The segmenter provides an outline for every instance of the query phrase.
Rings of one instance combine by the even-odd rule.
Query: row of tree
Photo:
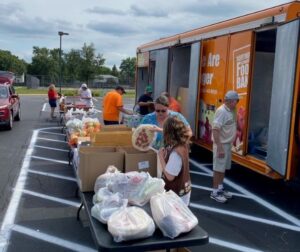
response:
[[[120,83],[129,85],[134,83],[134,78],[136,58],[127,58],[122,60],[118,70],[115,64],[112,68],[105,66],[105,59],[102,54],[97,54],[93,44],[88,45],[84,44],[82,48],[78,50],[76,49],[71,49],[68,53],[62,52],[62,56],[60,59],[59,49],[49,49],[45,47],[41,48],[34,45],[33,50],[32,62],[28,63],[7,51],[0,50],[0,70],[10,71],[19,74],[26,73],[37,76],[47,76],[51,78],[51,81],[56,81],[60,79],[60,75],[64,76],[64,81],[73,82],[74,80],[88,82],[94,79],[96,75],[107,74],[112,75],[119,78]]]

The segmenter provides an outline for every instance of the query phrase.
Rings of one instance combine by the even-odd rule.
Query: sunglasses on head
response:
[[[160,113],[164,113],[168,110],[161,109],[163,110],[156,109],[158,110],[154,110],[158,113],[162,112]]]

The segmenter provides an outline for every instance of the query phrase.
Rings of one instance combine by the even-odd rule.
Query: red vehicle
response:
[[[0,125],[6,126],[5,127],[10,130],[12,129],[14,120],[18,121],[21,119],[20,100],[19,96],[16,94],[11,81],[10,79],[3,76],[0,76]]]

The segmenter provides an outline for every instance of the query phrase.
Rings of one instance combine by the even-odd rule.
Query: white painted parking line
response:
[[[48,147],[39,145],[35,145],[34,147],[46,149],[58,151],[65,152],[70,152],[68,150],[56,148]]]
[[[204,172],[190,171],[190,174],[195,174],[203,176],[212,177],[212,174],[209,174]]]
[[[40,140],[44,140],[48,141],[55,142],[67,143],[67,142],[62,140],[58,140],[47,138],[38,137],[37,139]]]
[[[262,218],[253,216],[251,215],[244,214],[230,210],[225,210],[217,208],[207,206],[195,203],[190,203],[190,205],[189,206],[197,209],[204,210],[217,213],[222,214],[229,216],[235,217],[247,220],[261,223],[279,227],[282,228],[288,229],[294,231],[300,232],[300,227],[295,225],[292,225],[275,221]]]
[[[74,251],[83,252],[95,252],[96,250],[92,248],[76,243],[47,234],[39,231],[40,230],[35,230],[22,226],[18,225],[14,225],[12,229],[12,230],[37,239],[63,247]]]
[[[262,252],[262,250],[259,250],[248,247],[234,243],[232,243],[218,239],[211,237],[209,237],[209,243],[215,244],[223,247],[227,247],[227,248],[243,252]]]
[[[292,223],[300,227],[300,220],[291,215],[277,207],[273,205],[254,194],[250,192],[244,188],[233,182],[228,179],[225,178],[224,183],[228,184],[231,187],[238,191],[248,196],[253,200],[264,207],[268,209],[287,220]],[[203,171],[209,173],[207,174],[212,174],[212,170],[211,170],[195,161],[190,159],[190,162],[197,167]]]
[[[46,109],[47,103],[44,103],[42,107],[42,110],[40,110],[44,112]]]
[[[31,141],[25,155],[23,162],[18,179],[16,184],[15,191],[14,191],[2,223],[0,235],[1,243],[6,244],[7,242],[10,238],[10,229],[14,222],[19,203],[26,180],[27,170],[30,164],[31,155],[33,151],[33,147],[36,141],[37,136],[38,134],[38,130],[34,130],[31,139]],[[6,245],[5,245],[1,248],[2,251],[6,251]]]
[[[65,134],[52,132],[46,131],[40,131],[40,133],[50,134],[55,135],[65,136]]]
[[[30,157],[36,159],[40,160],[51,161],[52,162],[65,164],[69,164],[69,162],[60,160],[53,159],[41,157],[36,156],[32,156]]]
[[[73,201],[63,199],[56,197],[50,196],[45,194],[39,193],[33,191],[27,190],[22,190],[23,193],[29,195],[44,199],[52,201],[66,205],[72,206],[78,208],[81,204],[81,203]]]
[[[23,160],[22,166],[20,170],[20,173],[18,178],[11,198],[2,223],[0,233],[0,251],[6,251],[8,243],[11,233],[11,227],[13,226],[18,208],[19,204],[26,181],[28,170],[30,164],[31,158],[37,138],[39,131],[44,130],[57,129],[62,127],[48,127],[43,129],[34,130],[31,139],[30,143]]]
[[[196,188],[201,190],[212,191],[212,188],[210,187],[201,186],[193,184],[192,183],[192,188]],[[234,196],[246,198],[250,198],[249,196],[242,194],[233,192],[229,192]]]
[[[60,178],[58,179],[73,181],[77,182],[77,180],[73,177],[69,177],[56,174],[44,172],[37,171],[29,169],[28,171],[29,173],[41,175],[55,178]]]

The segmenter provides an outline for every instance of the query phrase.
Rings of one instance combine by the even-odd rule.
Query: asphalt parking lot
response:
[[[83,210],[81,214],[81,221],[76,221],[76,213],[81,201],[76,194],[76,181],[72,167],[68,163],[68,147],[60,125],[55,121],[48,121],[46,112],[39,116],[40,106],[32,116],[32,103],[36,106],[42,104],[40,97],[24,97],[23,102],[23,118],[13,130],[18,137],[23,141],[23,145],[13,144],[7,132],[1,131],[0,135],[6,142],[1,141],[1,157],[6,167],[11,167],[11,171],[7,171],[3,176],[2,183],[6,197],[1,198],[1,203],[3,207],[0,243],[3,251],[96,251]],[[226,204],[217,203],[209,198],[212,177],[211,166],[209,154],[197,150],[191,156],[191,172],[193,188],[190,207],[199,220],[199,224],[209,233],[210,243],[204,246],[191,248],[192,251],[233,251],[299,251],[300,242],[298,238],[300,234],[300,213],[299,192],[278,181],[272,181],[235,164],[228,175],[225,184],[228,190],[234,193],[234,198]],[[11,146],[19,152],[15,157],[8,155],[6,149]],[[10,162],[11,157],[17,162]]]

